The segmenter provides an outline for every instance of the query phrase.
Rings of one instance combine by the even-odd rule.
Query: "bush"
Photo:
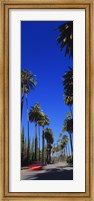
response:
[[[72,164],[73,164],[73,156],[69,156],[67,159],[67,163]]]

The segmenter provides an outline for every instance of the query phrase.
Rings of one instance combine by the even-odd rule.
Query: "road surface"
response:
[[[52,164],[51,164],[44,166],[43,170],[36,171],[28,170],[30,169],[21,170],[21,180],[73,180],[73,167],[64,162],[58,162],[60,163]]]

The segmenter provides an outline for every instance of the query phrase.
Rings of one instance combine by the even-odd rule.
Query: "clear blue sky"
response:
[[[50,124],[49,127],[52,128],[54,135],[54,143],[57,140],[62,129],[62,127],[66,114],[69,110],[68,106],[64,105],[63,88],[61,78],[64,74],[68,67],[73,65],[73,63],[72,59],[68,56],[64,57],[65,50],[61,51],[60,52],[60,47],[57,43],[56,38],[59,34],[58,30],[55,30],[58,26],[66,22],[62,21],[22,21],[21,24],[21,69],[26,69],[33,72],[36,75],[37,85],[34,90],[31,91],[28,95],[28,100],[29,108],[35,104],[36,102],[40,103],[41,107],[45,113],[49,116],[50,120]],[[23,119],[22,123],[24,126],[25,132],[25,136],[27,136],[27,127],[26,106],[26,102],[24,101]],[[34,123],[30,124],[30,136],[31,140],[33,135],[34,137]]]

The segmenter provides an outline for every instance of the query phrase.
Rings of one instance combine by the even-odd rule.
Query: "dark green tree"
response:
[[[65,105],[66,103],[69,107],[70,106],[71,117],[72,116],[73,118],[73,116],[72,112],[73,114],[72,110],[73,98],[73,68],[69,67],[69,69],[64,75],[62,78],[64,90],[64,97]]]
[[[21,166],[23,166],[24,162],[24,127],[22,128],[21,137]]]
[[[26,100],[27,112],[27,123],[28,137],[28,153],[27,151],[28,159],[28,164],[30,159],[29,158],[29,151],[30,153],[29,146],[29,126],[28,111],[28,100],[27,95],[32,88],[33,90],[36,85],[35,75],[31,72],[27,71],[29,70],[23,69],[21,72],[21,120],[22,118],[23,104],[24,100],[24,96],[26,96]]]
[[[64,148],[66,153],[68,156],[67,150],[67,146],[68,140],[69,140],[67,135],[64,135],[61,141],[61,144],[60,145],[63,150]]]
[[[46,141],[47,141],[47,162],[50,163],[51,159],[51,152],[52,146],[54,139],[52,129],[48,128],[46,128],[44,133]]]
[[[26,141],[24,133],[24,127],[22,128],[21,137],[21,167],[27,165],[27,152]]]
[[[34,137],[32,138],[31,149],[31,159],[33,162],[35,157],[34,154]]]
[[[71,22],[67,22],[59,26],[57,29],[59,32],[59,37],[58,35],[57,40],[58,44],[60,44],[60,49],[62,50],[65,46],[65,57],[68,53],[70,57],[73,57],[73,21],[69,21]]]
[[[36,85],[35,75],[31,72],[27,71],[29,70],[24,69],[22,70],[21,71],[21,118],[22,118],[23,104],[25,94],[28,94],[30,90],[34,89],[34,88]]]
[[[65,131],[69,133],[70,140],[71,150],[72,154],[73,153],[73,149],[72,140],[73,126],[73,118],[69,117],[67,117],[66,119],[65,117],[63,128],[63,132],[65,132]]]
[[[42,162],[44,162],[44,129],[47,124],[48,126],[50,122],[48,116],[43,113],[45,112],[41,112],[41,120],[40,118],[38,123],[40,123],[38,124],[42,126]]]
[[[32,106],[29,112],[29,118],[30,122],[34,122],[35,124],[35,162],[37,159],[36,155],[37,153],[37,127],[38,121],[40,117],[40,105],[37,103],[35,103],[34,106]]]
[[[39,143],[38,140],[38,136],[37,136],[36,149],[36,159],[38,162],[39,158],[39,145],[38,147]]]

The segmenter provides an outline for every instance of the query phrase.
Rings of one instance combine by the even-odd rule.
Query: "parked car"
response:
[[[40,162],[35,162],[27,167],[29,168],[27,169],[34,170],[42,170],[44,165]]]

